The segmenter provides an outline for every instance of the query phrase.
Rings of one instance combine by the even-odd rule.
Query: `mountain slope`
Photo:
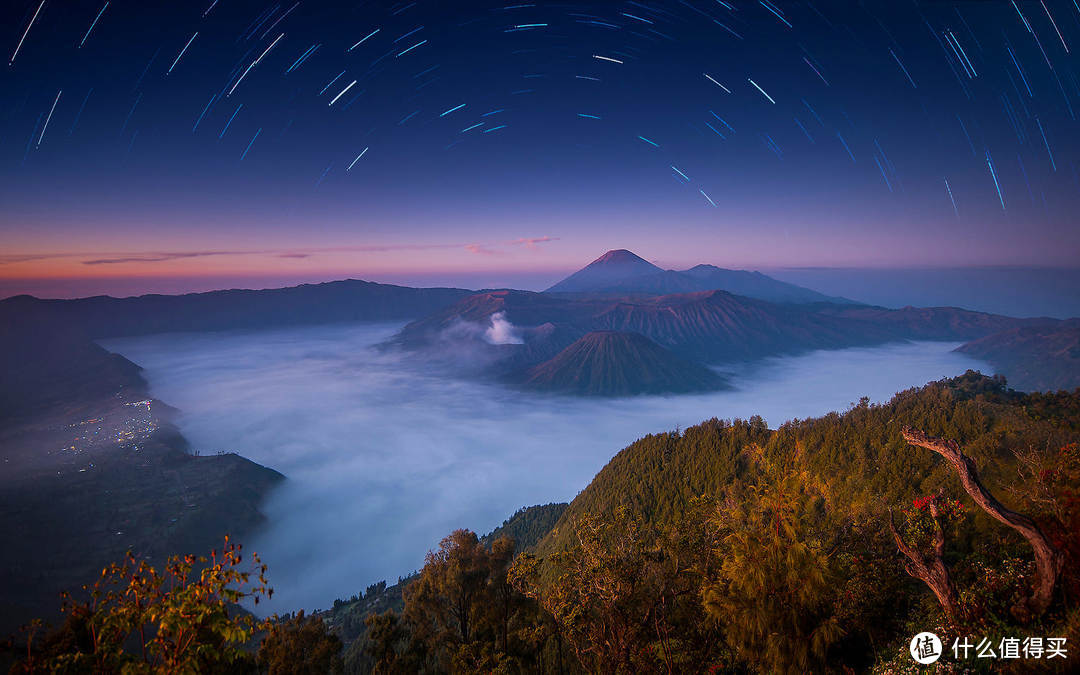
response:
[[[837,306],[823,306],[817,309],[823,315],[876,324],[908,339],[923,340],[972,340],[998,332],[1022,326],[1053,326],[1059,324],[1059,319],[1022,319],[953,307],[907,307],[896,309],[868,306],[841,307]]]
[[[779,305],[737,296],[721,291],[664,296],[631,302],[615,302],[593,318],[593,325],[603,329],[638,332],[685,357],[710,363],[728,362],[774,355],[881,343],[900,338],[888,330],[867,322],[846,321],[791,306]]]
[[[1066,403],[1057,408],[1043,406],[1041,415],[1030,414],[1034,399],[1005,389],[1003,382],[970,371],[964,375],[902,392],[881,405],[860,404],[842,414],[833,413],[819,418],[791,421],[771,431],[759,416],[745,421],[710,420],[681,431],[647,435],[617,453],[569,505],[552,532],[536,548],[540,557],[568,549],[573,543],[573,522],[586,514],[610,514],[623,505],[655,526],[670,526],[678,522],[700,495],[722,495],[724,488],[740,477],[750,481],[760,457],[808,473],[845,502],[843,508],[851,512],[879,512],[888,506],[910,504],[913,496],[929,494],[950,483],[952,468],[929,453],[911,449],[900,434],[904,424],[959,440],[979,466],[981,476],[989,489],[1000,495],[1000,483],[1016,481],[1016,458],[1012,450],[1026,445],[1057,448],[1077,439],[1075,409]],[[1063,395],[1076,406],[1077,394]]]
[[[556,293],[586,293],[613,296],[644,295],[661,295],[721,290],[734,294],[779,303],[809,303],[832,302],[843,304],[856,304],[844,298],[828,296],[809,289],[776,280],[758,272],[725,269],[711,265],[701,264],[684,271],[664,270],[625,250],[616,250],[608,252],[582,269],[544,291]]]
[[[712,265],[702,264],[679,273],[696,279],[699,285],[698,290],[723,290],[733,294],[746,296],[777,303],[808,303],[829,302],[841,304],[859,304],[845,298],[826,295],[798,285],[780,281],[757,271],[735,270],[720,268]]]
[[[877,344],[908,339],[965,341],[1024,325],[1056,325],[1055,320],[1023,320],[951,308],[907,308],[899,310],[856,306],[777,304],[717,291],[649,297],[636,296],[615,298],[593,295],[574,296],[520,291],[495,291],[476,294],[405,327],[391,342],[408,350],[438,346],[446,340],[467,339],[495,360],[494,372],[503,376],[536,367],[591,331],[612,331],[638,333],[685,360],[708,364],[740,361],[776,355]],[[496,314],[513,325],[523,344],[486,345],[482,338]]]
[[[1025,391],[1046,391],[1069,390],[1080,388],[1080,320],[1072,319],[1057,325],[1019,327],[1004,331],[964,344],[957,350],[988,362],[998,371],[1007,375],[1010,385],[1017,389]]]
[[[582,269],[549,288],[545,292],[587,292],[611,286],[632,278],[662,273],[664,270],[648,262],[631,252],[623,249],[609,251]]]
[[[527,388],[572,394],[596,396],[615,396],[702,391],[722,388],[724,380],[707,368],[681,358],[638,333],[611,331],[593,331],[585,335],[551,359],[529,370],[524,384]]]

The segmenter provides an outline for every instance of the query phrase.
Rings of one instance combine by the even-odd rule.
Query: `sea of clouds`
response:
[[[400,325],[355,324],[268,331],[161,335],[105,341],[103,345],[143,366],[153,395],[180,410],[179,428],[200,452],[233,451],[285,474],[289,479],[271,495],[264,508],[269,524],[248,544],[268,563],[275,594],[266,611],[324,608],[382,579],[393,581],[423,565],[424,554],[453,529],[466,527],[485,534],[521,506],[572,499],[617,451],[643,435],[692,425],[709,418],[763,416],[770,425],[845,409],[865,395],[879,402],[904,389],[986,365],[952,351],[956,344],[936,342],[902,343],[770,359],[726,370],[735,389],[707,394],[603,400],[552,397],[516,392],[497,385],[451,376],[436,362],[374,347],[393,335]],[[485,336],[492,342],[511,343],[520,340],[512,325],[494,324]]]

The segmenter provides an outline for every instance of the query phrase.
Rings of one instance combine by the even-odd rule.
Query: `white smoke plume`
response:
[[[492,325],[485,331],[485,340],[491,344],[523,344],[524,342],[518,330],[511,322],[506,319],[505,312],[497,312],[491,316]]]

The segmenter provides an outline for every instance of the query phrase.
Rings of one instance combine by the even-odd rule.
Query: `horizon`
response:
[[[74,296],[104,279],[227,278],[325,279],[342,277],[511,279],[509,271],[553,276],[592,259],[616,230],[620,239],[670,268],[703,262],[736,269],[1011,266],[1070,267],[1080,260],[1080,230],[1072,226],[1080,192],[1074,107],[1076,58],[1065,43],[1033,41],[1031,32],[1078,20],[1070,3],[1052,3],[1029,20],[1006,3],[818,9],[794,5],[779,15],[764,4],[734,9],[681,7],[635,14],[598,7],[603,19],[582,19],[557,7],[496,5],[472,0],[448,6],[421,3],[390,12],[307,2],[272,23],[253,2],[227,3],[206,11],[150,5],[108,10],[86,1],[61,14],[49,3],[21,0],[3,9],[12,54],[0,78],[13,103],[0,117],[0,197],[6,209],[0,228],[0,281],[62,279]],[[947,31],[972,61],[956,61],[937,36]]]
[[[969,266],[853,267],[729,267],[755,272],[830,296],[843,297],[871,305],[896,308],[905,306],[956,307],[1016,317],[1051,317],[1061,319],[1080,317],[1080,267],[1001,265],[973,265]],[[0,278],[0,301],[23,294],[46,299],[73,299],[101,296],[128,298],[149,295],[176,295],[232,290],[263,290],[353,280],[419,288],[457,288],[469,290],[515,289],[540,293],[603,255],[574,267],[527,271],[516,270],[397,273],[358,274],[354,271],[307,276],[184,276],[65,278],[21,280]],[[715,264],[707,261],[671,263],[656,259],[648,261],[666,270],[686,270],[698,264]]]

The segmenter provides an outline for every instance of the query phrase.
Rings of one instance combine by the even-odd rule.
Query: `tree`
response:
[[[370,614],[365,621],[367,631],[364,639],[363,654],[370,665],[370,672],[379,675],[393,675],[414,673],[421,670],[422,656],[412,645],[410,631],[400,615],[391,610],[378,614]]]
[[[680,606],[698,605],[690,563],[666,550],[656,533],[625,508],[618,508],[611,516],[583,516],[573,523],[575,546],[565,553],[557,553],[542,561],[530,555],[520,556],[509,573],[513,584],[521,592],[537,601],[553,618],[560,636],[568,641],[583,668],[589,672],[622,673],[677,671],[685,653],[678,640],[693,632],[691,621],[680,626],[672,620],[680,614]]]
[[[273,622],[261,643],[257,656],[258,664],[271,675],[323,675],[341,672],[342,664],[340,655],[342,644],[339,638],[328,631],[320,616],[305,616],[303,609],[294,616],[284,621]]]
[[[904,512],[907,523],[905,537],[898,531],[890,510],[888,525],[896,546],[905,557],[905,569],[909,575],[923,581],[934,593],[948,620],[956,623],[959,602],[959,594],[945,561],[946,523],[955,522],[963,511],[959,503],[946,498],[942,492],[935,495],[914,499],[913,508]]]
[[[913,428],[905,427],[901,432],[908,443],[931,450],[942,456],[958,474],[962,486],[977,505],[990,516],[1019,533],[1033,548],[1037,573],[1034,585],[1025,600],[1013,608],[1014,617],[1024,623],[1040,616],[1046,611],[1052,601],[1056,584],[1064,563],[1064,555],[1042,531],[1030,517],[1008,509],[982,485],[974,461],[962,452],[957,441],[933,437]],[[935,539],[935,549],[944,549],[944,539],[942,535],[939,543]],[[929,584],[937,578],[918,576]],[[923,572],[914,564],[911,569],[916,572]],[[901,548],[909,560],[913,560],[907,551]],[[952,615],[946,607],[946,613]]]
[[[90,599],[81,603],[65,595],[66,622],[60,633],[45,642],[46,651],[28,647],[27,659],[15,667],[25,672],[168,673],[232,672],[253,669],[253,656],[242,648],[261,625],[250,615],[236,606],[246,598],[255,601],[273,595],[265,579],[266,566],[253,554],[250,571],[242,569],[243,557],[240,545],[230,543],[226,537],[224,548],[205,557],[171,557],[161,574],[145,560],[139,561],[129,552],[123,563],[110,565],[93,585],[84,587]]]
[[[484,593],[488,576],[487,553],[475,533],[460,528],[440,541],[439,549],[428,553],[425,565],[418,580],[406,589],[406,613],[421,629],[420,636],[442,643],[469,644],[474,637],[477,598]]]
[[[762,477],[758,485],[735,484],[717,504],[707,522],[715,529],[718,543],[714,554],[721,560],[713,576],[705,580],[701,593],[706,612],[722,625],[725,638],[740,660],[769,672],[810,672],[825,663],[829,648],[843,635],[834,601],[839,577],[831,558],[835,545],[827,539],[830,529],[821,520],[821,510],[815,494],[808,487],[806,475],[790,469],[777,469],[778,475]]]

